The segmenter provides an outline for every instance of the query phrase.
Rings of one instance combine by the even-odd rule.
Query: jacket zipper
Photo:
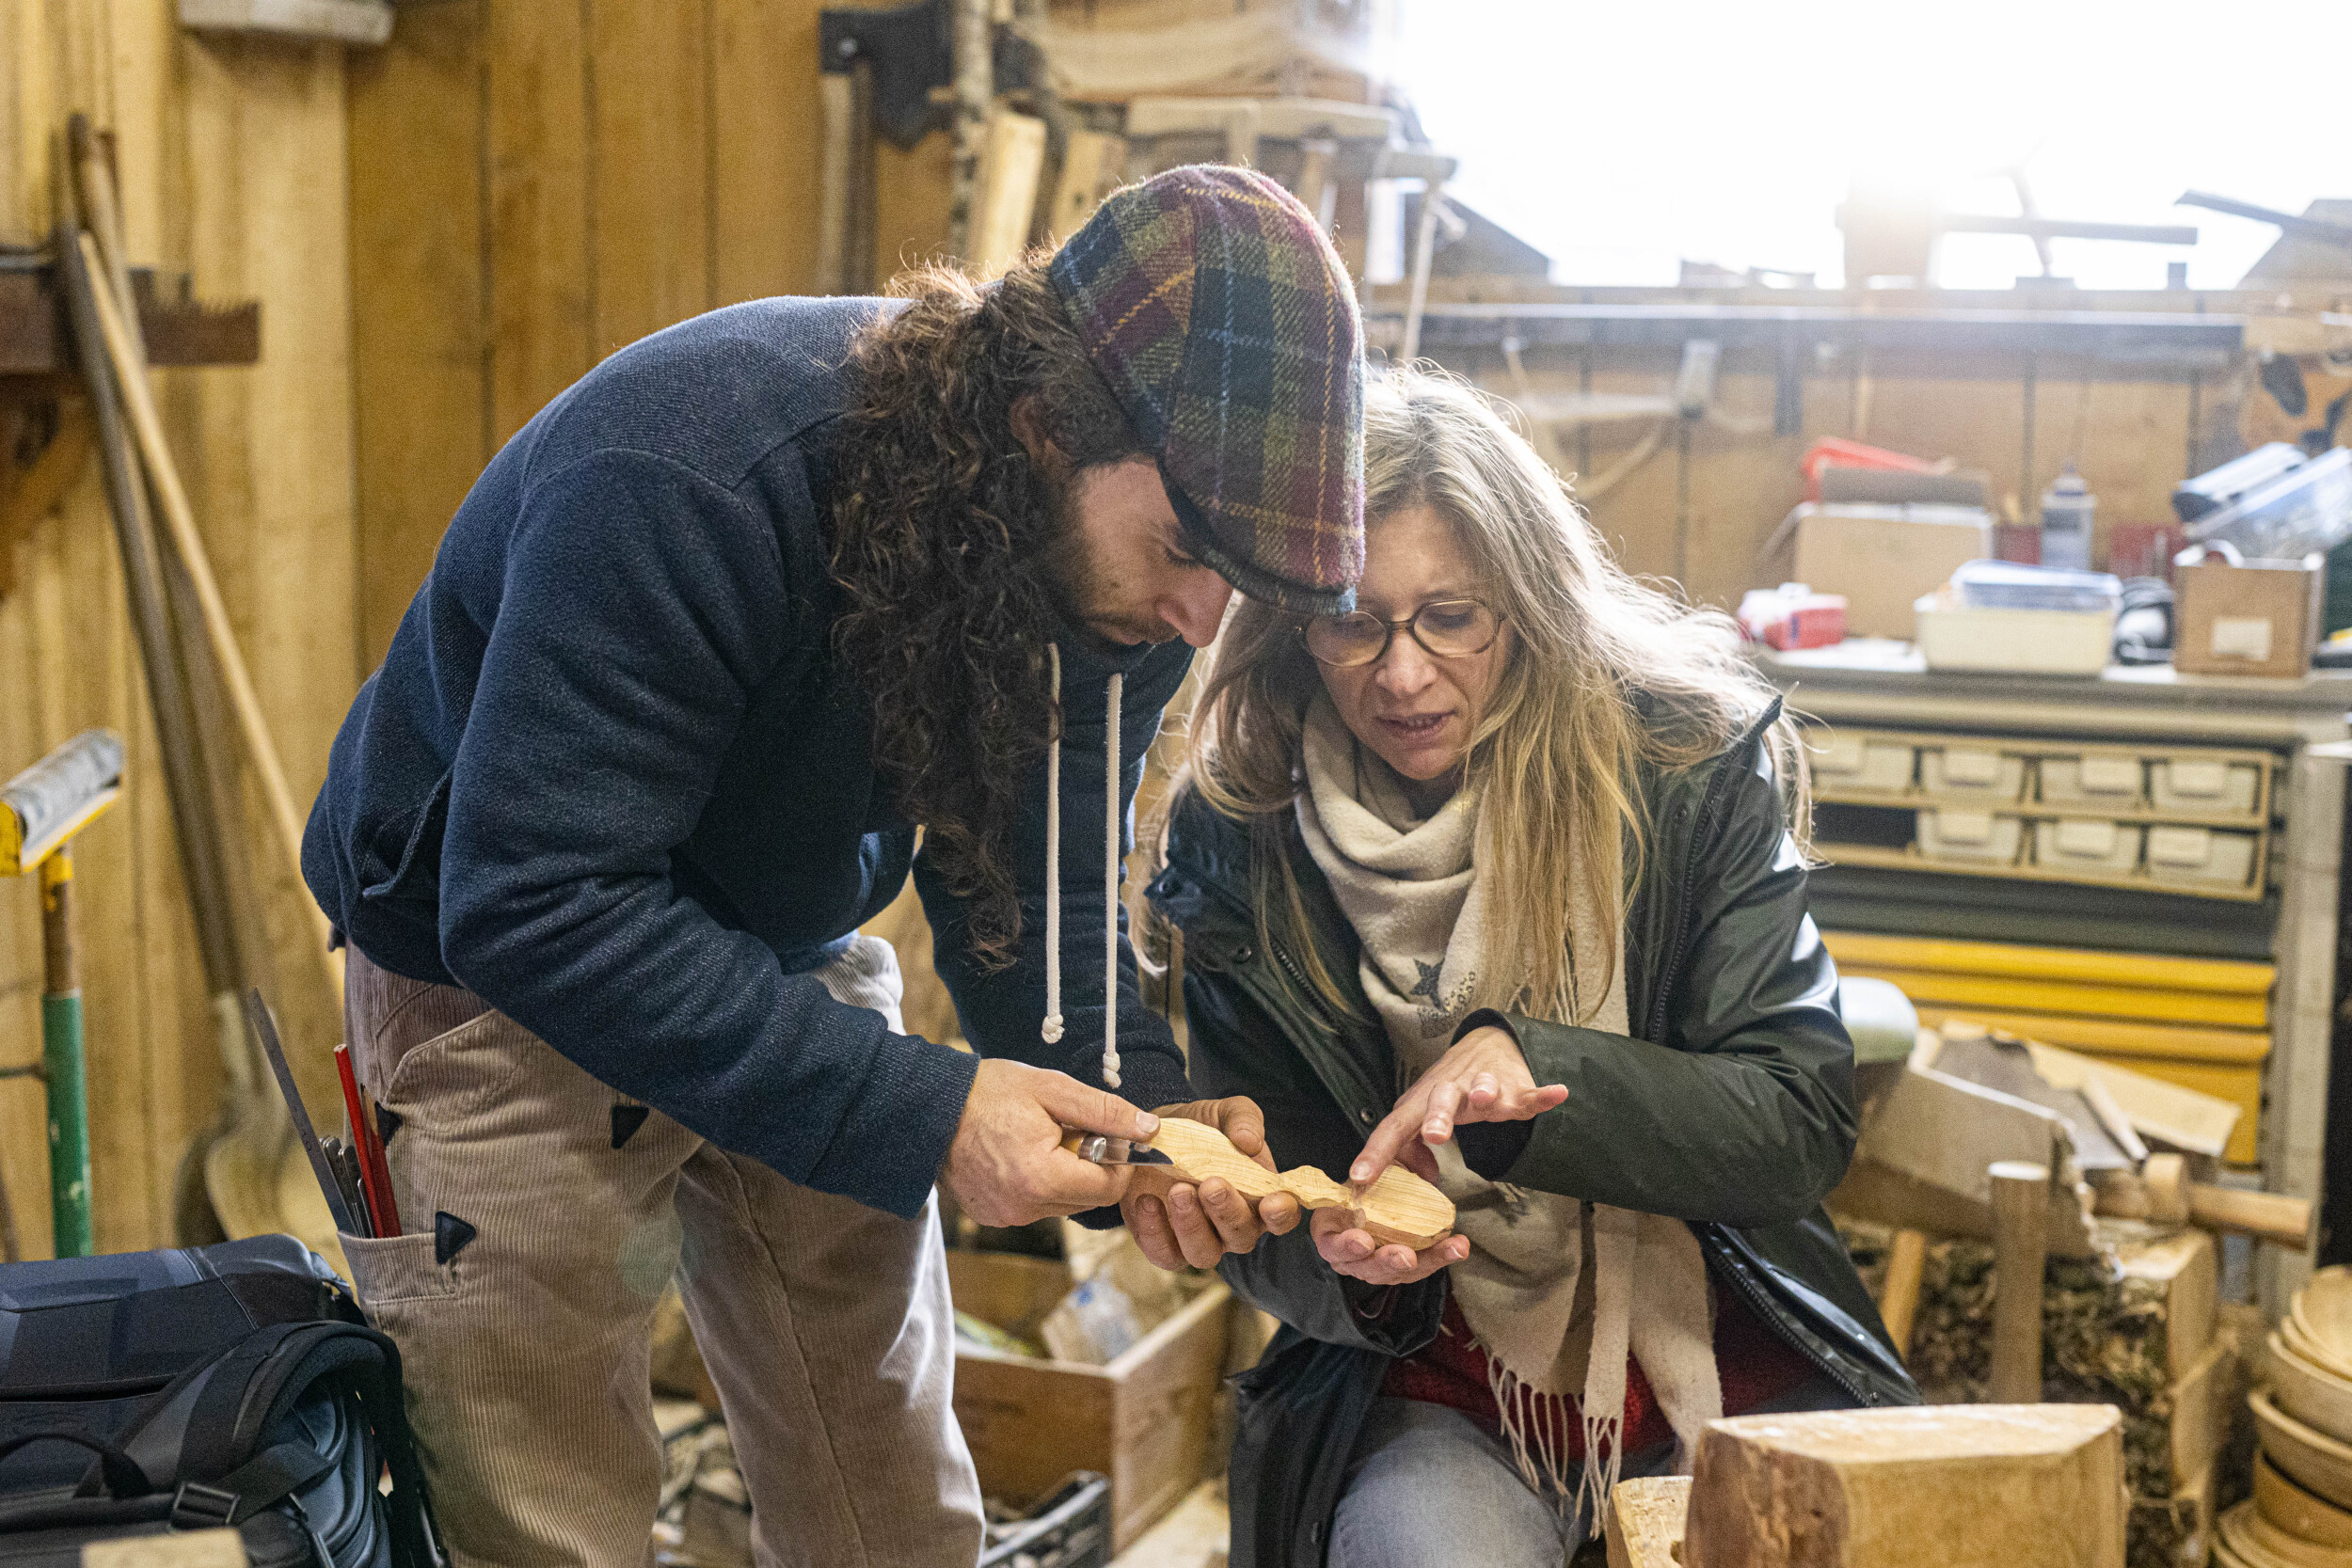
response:
[[[1269,941],[1268,945],[1278,962],[1297,988],[1303,999],[1320,1014],[1325,1011],[1310,986],[1301,969],[1279,943]]]
[[[1881,1402],[1875,1395],[1858,1386],[1837,1368],[1828,1364],[1814,1350],[1794,1338],[1783,1324],[1787,1312],[1766,1298],[1760,1287],[1749,1278],[1744,1269],[1728,1266],[1722,1272],[1754,1315],[1772,1328],[1782,1341],[1806,1359],[1848,1395],[1865,1407],[1874,1407]]]

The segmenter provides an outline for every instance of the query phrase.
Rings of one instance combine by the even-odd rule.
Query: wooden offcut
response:
[[[1688,1568],[2122,1568],[2124,1559],[2122,1418],[2112,1406],[2068,1405],[1916,1407],[1738,1418],[1710,1423],[1699,1445],[1680,1561]]]
[[[1252,1202],[1286,1192],[1307,1209],[1344,1209],[1353,1212],[1356,1223],[1378,1240],[1423,1250],[1452,1232],[1455,1216],[1453,1202],[1428,1181],[1399,1165],[1390,1165],[1360,1196],[1315,1168],[1302,1165],[1284,1172],[1271,1172],[1239,1151],[1218,1130],[1186,1118],[1166,1117],[1149,1146],[1171,1158],[1172,1167],[1136,1166],[1139,1179],[1164,1179],[1164,1170],[1187,1182],[1221,1179]]]
[[[2050,1168],[2020,1162],[1998,1162],[1990,1167],[1995,1257],[1990,1393],[1996,1402],[2020,1405],[2038,1402],[2042,1392],[2042,1306],[2046,1248],[2044,1216],[2049,1204]]]
[[[1667,1476],[1624,1479],[1610,1493],[1605,1527],[1606,1552],[1609,1568],[1679,1568],[1678,1549],[1683,1540],[1692,1481],[1688,1477]]]

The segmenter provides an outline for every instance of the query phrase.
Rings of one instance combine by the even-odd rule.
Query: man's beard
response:
[[[1032,570],[1063,622],[1110,648],[1168,641],[1179,634],[1160,617],[1122,611],[1116,604],[1117,596],[1080,528],[1076,517],[1074,476],[1065,473],[1042,477],[1051,515],[1049,540],[1033,559]]]

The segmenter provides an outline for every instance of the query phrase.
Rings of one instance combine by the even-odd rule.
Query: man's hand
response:
[[[1413,1283],[1468,1257],[1469,1242],[1460,1235],[1448,1236],[1420,1253],[1400,1243],[1379,1242],[1366,1230],[1352,1225],[1350,1212],[1343,1209],[1316,1210],[1310,1227],[1319,1254],[1337,1273],[1377,1287]]]
[[[983,1226],[1009,1227],[1104,1206],[1120,1200],[1128,1184],[1127,1168],[1096,1165],[1060,1148],[1065,1127],[1130,1140],[1148,1138],[1157,1131],[1158,1119],[1099,1087],[1091,1087],[1068,1075],[1003,1059],[982,1059],[940,1178],[967,1213]]]
[[[1374,1132],[1350,1169],[1350,1181],[1360,1191],[1392,1163],[1402,1163],[1424,1177],[1436,1176],[1435,1162],[1425,1149],[1448,1141],[1458,1123],[1529,1119],[1564,1102],[1568,1093],[1564,1085],[1536,1086],[1518,1045],[1506,1030],[1489,1025],[1468,1032],[1401,1097],[1392,1110]]]
[[[1127,1227],[1145,1256],[1159,1267],[1171,1270],[1186,1263],[1209,1269],[1226,1253],[1249,1253],[1263,1233],[1282,1234],[1296,1227],[1301,1212],[1295,1197],[1279,1193],[1252,1205],[1227,1182],[1215,1177],[1198,1185],[1177,1181],[1156,1166],[1131,1166],[1132,1184],[1120,1206]],[[1253,1101],[1242,1096],[1160,1107],[1157,1116],[1196,1120],[1220,1129],[1238,1150],[1270,1171],[1277,1169],[1264,1143],[1263,1116]]]

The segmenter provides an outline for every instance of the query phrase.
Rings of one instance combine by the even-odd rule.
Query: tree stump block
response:
[[[1697,1453],[1681,1561],[1684,1568],[2123,1568],[2124,1491],[2120,1413],[2112,1406],[1971,1404],[1748,1417],[1711,1422]]]

